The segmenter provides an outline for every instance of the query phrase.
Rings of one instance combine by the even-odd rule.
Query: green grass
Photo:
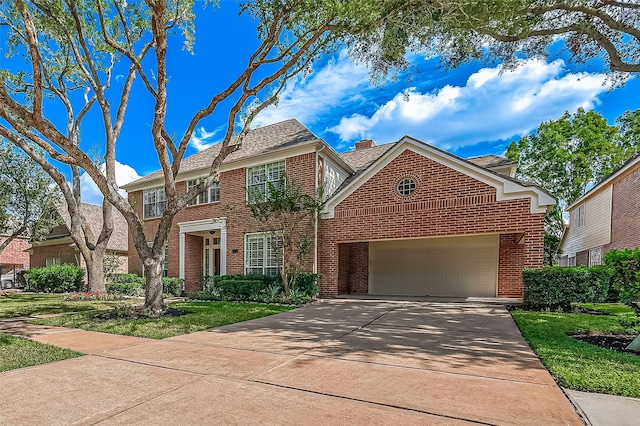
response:
[[[634,316],[630,309],[620,304],[588,304],[583,306],[589,309],[598,310],[613,314],[608,316],[569,313],[537,312],[514,310],[512,315],[526,340],[561,386],[576,390],[634,397],[640,397],[640,356],[606,349],[573,339],[570,335],[583,331],[597,331],[618,334],[640,334],[640,328],[630,328],[626,325]]]
[[[6,295],[0,296],[0,318],[8,318],[37,315],[100,310],[131,304],[131,300],[115,301],[64,301],[62,294],[13,293],[12,293]]]
[[[134,320],[124,319],[101,320],[95,317],[95,312],[87,312],[44,319],[38,319],[30,322],[38,324],[76,328],[107,333],[160,339],[253,319],[291,310],[291,306],[283,306],[230,302],[176,302],[169,305],[174,308],[186,311],[187,315],[171,317],[163,317],[156,319],[138,319]]]
[[[25,367],[62,360],[80,356],[83,354],[77,352],[33,341],[23,338],[11,336],[0,332],[0,372]]]

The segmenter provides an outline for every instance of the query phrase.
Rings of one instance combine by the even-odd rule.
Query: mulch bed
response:
[[[572,337],[576,339],[590,344],[599,346],[607,349],[611,349],[616,351],[638,355],[640,355],[640,351],[633,351],[624,349],[636,338],[636,335],[610,335],[604,334],[590,333],[588,334],[583,334],[573,335]]]
[[[95,317],[103,320],[124,319],[149,319],[163,317],[174,317],[188,314],[185,311],[169,307],[160,313],[159,314],[153,313],[153,314],[147,311],[140,310],[135,306],[130,307],[113,309],[96,315]]]

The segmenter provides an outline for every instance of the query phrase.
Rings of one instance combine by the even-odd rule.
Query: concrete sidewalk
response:
[[[640,399],[603,394],[583,392],[566,389],[563,389],[569,398],[577,408],[577,410],[583,417],[586,423],[595,426],[607,426],[611,425],[622,426],[637,426],[640,422]]]
[[[282,314],[159,341],[75,330],[14,324],[12,333],[86,353],[85,357],[0,373],[0,386],[3,396],[0,424],[193,424],[364,424],[457,424],[578,425],[583,424],[565,396],[523,339],[507,311],[501,306],[432,303],[337,300],[322,302]]]

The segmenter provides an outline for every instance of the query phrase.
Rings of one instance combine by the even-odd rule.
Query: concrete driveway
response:
[[[582,424],[571,405],[522,338],[506,309],[500,306],[411,302],[334,300],[322,302],[279,315],[159,341],[75,330],[15,325],[13,333],[30,334],[32,339],[82,351],[88,356],[0,374],[1,401],[0,424],[123,424],[132,425],[173,424],[177,425],[226,424],[486,424],[549,425]]]

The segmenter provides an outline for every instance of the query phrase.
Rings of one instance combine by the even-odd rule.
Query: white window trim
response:
[[[268,269],[278,268],[280,274],[283,266],[283,256],[281,255],[279,256],[279,260],[277,265],[267,265],[266,262],[269,258],[268,251],[272,249],[267,242],[266,238],[270,237],[274,237],[274,233],[272,232],[256,232],[254,233],[246,233],[244,237],[244,273],[249,275],[248,269],[255,269],[258,267],[251,267],[249,264],[249,248],[248,239],[251,237],[262,236],[264,239],[264,254],[263,261],[262,270],[261,274],[266,275],[265,272]],[[275,238],[279,238],[279,233],[275,233]],[[250,273],[256,273],[255,271]]]
[[[219,203],[221,195],[220,190],[220,186],[219,182],[215,182],[208,187],[205,191],[197,196],[187,205],[188,207],[198,205],[217,203]],[[186,187],[188,191],[194,186],[204,179],[204,178],[195,179],[186,181]],[[217,200],[212,200],[212,192],[217,188]],[[202,201],[205,196],[207,201]]]
[[[263,183],[264,185],[265,195],[268,188],[268,184],[278,182],[283,174],[286,174],[286,161],[285,159],[277,161],[263,164],[248,168],[246,168],[246,183],[245,187],[246,193],[246,200],[247,204],[252,204],[256,201],[250,199],[250,186],[257,187],[258,185]],[[264,169],[265,177],[265,181],[257,184],[250,184],[250,176],[252,171],[257,169]],[[276,166],[276,164],[279,168],[281,164],[282,170],[278,179],[274,180],[269,180],[269,168]]]
[[[55,256],[57,257],[46,257],[45,260],[45,265],[46,267],[53,266],[57,266],[61,265],[61,260],[59,256]]]
[[[597,248],[590,249],[589,252],[588,266],[590,267],[602,265],[602,247],[595,247]]]
[[[585,226],[586,222],[586,205],[587,204],[583,203],[576,209],[576,223],[577,227],[581,227]]]
[[[166,207],[166,201],[167,201],[165,192],[163,187],[157,187],[143,191],[143,197],[142,201],[143,207],[143,215],[144,219],[150,219],[162,217],[163,212]],[[163,203],[164,201],[165,205],[160,214],[153,216],[147,216],[147,210],[145,206],[155,204]],[[156,200],[154,203],[146,203],[147,193],[149,193],[154,191]],[[159,201],[158,198],[159,191],[161,191],[163,199]],[[153,210],[157,212],[157,208]]]

